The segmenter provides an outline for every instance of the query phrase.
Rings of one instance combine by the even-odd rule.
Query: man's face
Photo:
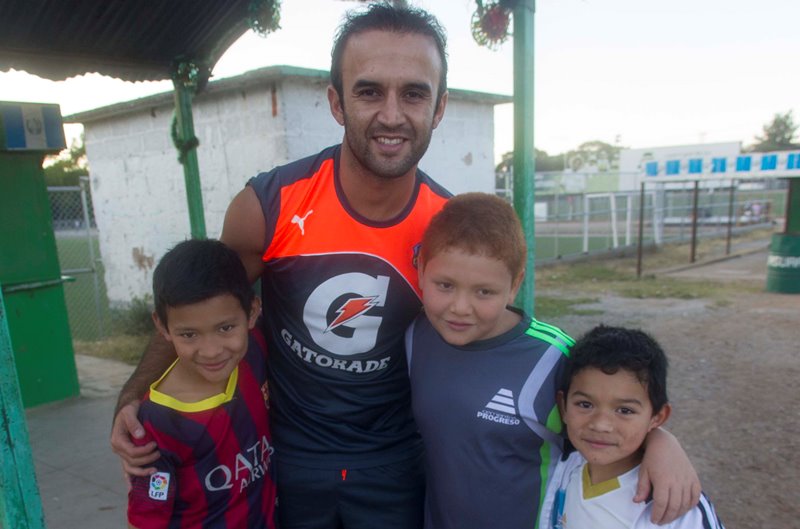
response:
[[[437,105],[437,93],[442,65],[434,40],[418,34],[395,33],[375,30],[351,36],[345,46],[342,62],[342,99],[332,87],[328,87],[328,96],[334,118],[345,127],[344,155],[350,155],[360,167],[380,178],[397,178],[411,173],[428,148],[432,133],[442,118],[447,98],[446,92]]]

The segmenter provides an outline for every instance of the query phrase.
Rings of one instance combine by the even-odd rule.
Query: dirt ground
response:
[[[598,323],[636,326],[654,335],[666,349],[670,359],[669,394],[674,410],[666,427],[678,436],[699,472],[704,490],[710,497],[727,529],[800,528],[800,345],[800,295],[760,293],[737,293],[722,306],[709,300],[629,299],[604,294],[597,303],[581,307],[603,310],[603,315],[562,317],[551,321],[575,337]],[[727,268],[708,267],[678,274],[715,281],[765,281],[760,277]],[[766,263],[766,255],[754,257]]]

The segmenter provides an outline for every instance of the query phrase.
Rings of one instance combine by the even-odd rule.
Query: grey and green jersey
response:
[[[505,334],[464,346],[451,346],[443,340],[424,315],[419,316],[405,334],[412,391],[413,412],[425,446],[427,482],[424,529],[534,529],[547,481],[561,453],[561,422],[556,405],[556,393],[569,347],[575,342],[560,330],[522,314],[521,322]]]

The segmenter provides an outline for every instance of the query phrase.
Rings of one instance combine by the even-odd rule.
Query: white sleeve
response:
[[[657,525],[651,522],[652,508],[652,502],[648,504],[646,509],[643,512],[634,525],[634,529],[725,529],[722,523],[717,516],[714,507],[705,495],[701,494],[700,501],[695,507],[679,518],[668,525],[662,526]]]

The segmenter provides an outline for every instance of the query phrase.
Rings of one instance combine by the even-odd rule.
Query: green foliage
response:
[[[793,143],[794,137],[800,125],[795,124],[791,110],[783,114],[775,114],[771,122],[763,126],[763,136],[755,136],[756,142],[748,150],[755,152],[762,152],[788,150],[800,148],[800,144]]]
[[[619,168],[619,154],[624,147],[610,144],[599,140],[583,142],[577,149],[568,151],[566,157],[570,168],[577,171],[591,167],[596,167],[601,171],[615,170]]]
[[[149,335],[154,331],[154,326],[152,320],[152,296],[149,293],[142,298],[134,297],[128,307],[121,309],[111,309],[111,315],[112,333],[132,336],[137,335]]]
[[[578,171],[589,166],[597,166],[601,170],[615,170],[619,168],[619,154],[624,147],[607,143],[599,140],[583,142],[575,149],[562,153],[550,155],[546,151],[534,148],[535,164],[536,172],[562,171],[568,168]],[[513,151],[502,154],[501,160],[496,167],[496,174],[500,177],[511,172],[513,165]]]
[[[80,176],[85,176],[89,174],[89,170],[86,160],[86,152],[82,134],[80,139],[73,142],[69,149],[64,150],[56,156],[46,157],[44,166],[45,180],[47,186],[79,186]]]

